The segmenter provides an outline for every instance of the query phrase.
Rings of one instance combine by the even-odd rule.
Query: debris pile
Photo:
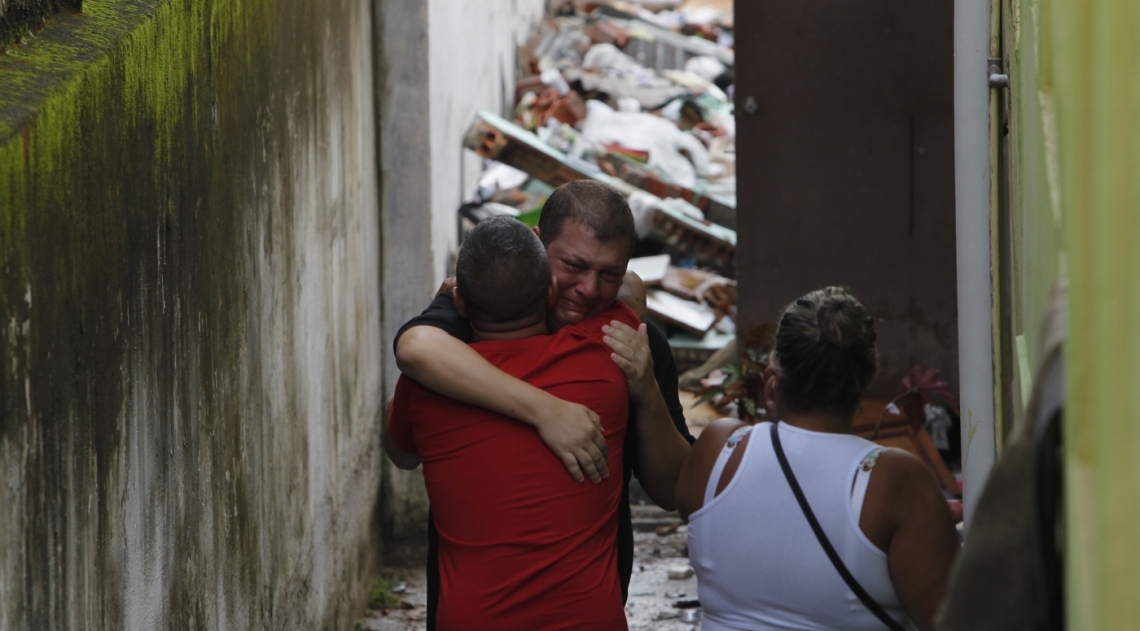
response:
[[[647,284],[649,315],[665,326],[675,347],[692,350],[677,359],[686,366],[699,364],[733,338],[736,305],[735,264],[736,232],[735,125],[731,95],[733,90],[732,3],[721,0],[658,0],[635,2],[569,2],[548,19],[519,54],[515,101],[510,120],[488,112],[477,112],[463,144],[486,159],[474,201],[459,208],[467,228],[493,214],[511,214],[535,226],[543,203],[555,187],[574,180],[594,179],[614,186],[626,196],[634,213],[639,241],[631,266]]]

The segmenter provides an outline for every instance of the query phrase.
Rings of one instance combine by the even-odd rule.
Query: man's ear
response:
[[[541,241],[541,237],[540,228],[536,225],[532,230],[540,239]]]
[[[559,294],[558,282],[556,277],[552,275],[547,295],[547,309],[553,309],[557,302]],[[535,230],[537,230],[536,226]]]
[[[624,276],[622,285],[616,299],[626,304],[635,312],[643,322],[646,318],[648,313],[647,304],[647,296],[645,287],[643,282],[639,275],[631,270],[627,270]]]
[[[457,286],[452,289],[454,302],[458,313],[463,317],[468,317],[465,302],[462,297],[459,289]]]

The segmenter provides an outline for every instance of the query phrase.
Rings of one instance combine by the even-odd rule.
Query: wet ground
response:
[[[687,530],[675,513],[667,513],[652,505],[640,505],[633,508],[635,535],[635,559],[626,611],[630,630],[677,631],[692,631],[701,627],[698,622],[684,622],[687,610],[676,606],[697,599],[697,583],[689,568],[687,556]],[[357,628],[363,631],[425,631],[426,586],[423,568],[387,570],[394,582],[400,604],[391,609],[372,609],[367,612]],[[670,578],[671,572],[674,576],[689,575],[685,578]]]

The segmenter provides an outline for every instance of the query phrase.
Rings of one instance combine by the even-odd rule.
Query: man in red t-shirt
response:
[[[597,485],[577,483],[565,474],[564,464],[545,447],[534,428],[504,416],[443,397],[402,375],[389,410],[384,447],[397,466],[413,468],[421,462],[439,540],[440,595],[437,622],[438,630],[469,629],[521,630],[558,629],[623,630],[627,629],[617,566],[616,536],[623,481],[615,475]],[[628,413],[626,377],[611,359],[601,328],[615,319],[636,328],[639,319],[621,302],[591,318],[548,335],[545,309],[557,298],[544,248],[534,233],[512,218],[495,218],[480,223],[465,241],[457,262],[456,305],[469,319],[476,337],[472,347],[499,369],[563,399],[583,405],[598,413],[611,465],[620,469]]]

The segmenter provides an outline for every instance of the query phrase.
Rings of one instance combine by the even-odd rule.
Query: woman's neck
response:
[[[853,415],[846,415],[823,411],[791,412],[786,412],[778,419],[792,426],[809,431],[828,433],[841,433],[848,434],[853,433]]]

